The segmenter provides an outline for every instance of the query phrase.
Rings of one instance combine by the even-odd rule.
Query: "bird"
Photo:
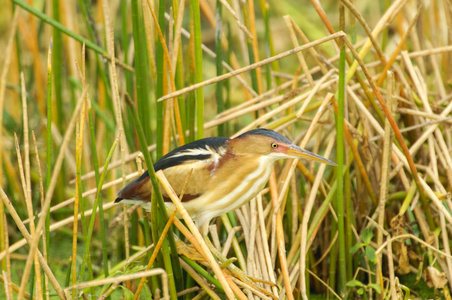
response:
[[[203,236],[207,237],[209,224],[212,219],[225,213],[235,210],[248,202],[263,190],[273,170],[275,162],[281,159],[298,159],[303,158],[327,164],[337,166],[334,162],[297,146],[281,134],[269,129],[257,128],[246,132],[234,138],[220,137],[209,137],[192,142],[179,147],[166,154],[154,164],[155,172],[162,170],[177,195],[183,194],[182,203],[189,214],[195,221]],[[119,191],[115,203],[140,204],[149,211],[151,206],[152,186],[148,170]],[[162,188],[163,197],[167,206],[170,210],[176,209],[168,196]]]

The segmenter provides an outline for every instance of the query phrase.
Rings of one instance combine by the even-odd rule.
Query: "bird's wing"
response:
[[[173,188],[178,195],[184,194],[182,201],[188,201],[203,194],[209,183],[211,176],[221,157],[226,151],[228,138],[216,137],[202,139],[185,145],[175,149],[164,156],[153,165],[156,171],[162,170]],[[152,185],[149,177],[148,170],[143,175],[129,183],[118,193],[118,197],[115,202],[119,202],[124,199],[147,201],[151,200]],[[163,195],[167,196],[166,192],[162,190]]]

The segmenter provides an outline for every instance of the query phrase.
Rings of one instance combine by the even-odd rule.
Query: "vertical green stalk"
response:
[[[97,186],[97,190],[89,225],[85,240],[85,246],[83,258],[80,270],[79,278],[84,279],[85,264],[88,262],[90,254],[90,244],[94,228],[94,224],[96,217],[97,207],[99,206],[100,196],[104,180],[107,172],[108,166],[110,162],[119,140],[119,135],[114,141],[107,156],[106,161]]]
[[[168,218],[166,208],[160,188],[160,185],[156,175],[151,156],[147,148],[147,144],[142,126],[134,109],[133,108],[133,104],[130,98],[126,98],[127,102],[132,112],[133,121],[136,129],[140,145],[140,149],[144,156],[149,175],[153,188],[153,194],[152,201],[157,203],[157,205],[151,204],[153,208],[158,206],[158,218],[155,223],[159,222],[163,224],[167,224]],[[171,300],[172,299],[177,299],[177,292],[174,278],[172,262],[170,255],[170,244],[172,248],[176,249],[173,230],[169,228],[167,236],[163,241],[161,248],[165,269],[167,273]],[[175,264],[174,268],[179,268],[181,267]],[[154,239],[155,244],[158,242]]]
[[[96,186],[99,186],[100,179],[98,158],[97,155],[97,150],[95,134],[92,108],[91,105],[88,109],[89,125],[90,132],[91,148],[93,163],[93,167],[95,172]],[[109,275],[108,266],[108,249],[106,239],[105,224],[103,212],[103,205],[99,205],[99,215],[101,230],[102,252],[103,263],[104,273],[106,279]]]
[[[270,23],[270,19],[268,9],[268,5],[266,2],[262,8],[263,17],[265,26],[265,39],[264,43],[265,47],[265,54],[267,58],[272,56],[271,53],[271,36]],[[272,85],[271,74],[271,64],[268,64],[265,66],[266,70],[266,74],[267,90],[270,90]]]
[[[47,115],[46,148],[46,191],[49,188],[51,179],[52,155],[52,137],[51,133],[52,119],[52,62],[53,41],[55,41],[51,37],[49,45],[49,50],[47,66]],[[45,224],[45,233],[46,237],[45,245],[46,249],[50,249],[50,207],[46,217]],[[45,291],[47,287],[44,286],[43,290]],[[55,81],[59,81],[61,79],[55,79]],[[46,280],[44,280],[44,285],[46,284]]]
[[[345,87],[345,46],[342,38],[339,42],[340,53],[339,70],[338,102],[338,111],[336,117],[336,136],[337,140],[336,153],[336,162],[338,166],[336,171],[338,175],[337,178],[337,199],[336,206],[337,210],[336,212],[338,219],[338,260],[339,264],[338,289],[340,297],[345,297],[346,287],[346,258],[345,235],[344,212],[344,199],[343,188],[344,180],[343,176],[344,162],[344,130],[343,126],[344,122],[344,109]],[[345,24],[344,7],[341,3],[339,8],[340,12],[340,30],[345,30]]]
[[[192,13],[193,23],[194,46],[195,62],[195,83],[200,83],[203,79],[202,56],[201,24],[200,13],[199,0],[190,0],[190,8]],[[204,101],[203,88],[200,88],[195,91],[196,107],[197,138],[200,139],[204,137]]]
[[[357,37],[356,32],[356,20],[354,14],[349,12],[350,20],[350,39],[353,45],[354,43],[355,45]],[[355,2],[353,1],[355,0],[350,0],[351,3]]]
[[[354,239],[353,233],[351,228],[355,225],[354,222],[355,219],[354,216],[353,204],[351,198],[351,186],[350,169],[351,168],[347,167],[344,174],[345,193],[346,219],[346,250],[345,248],[346,253],[350,253],[349,250],[354,243],[353,241]],[[346,255],[347,263],[347,281],[351,280],[353,276],[353,259],[351,255]]]
[[[135,54],[136,83],[137,97],[137,103],[140,119],[143,125],[144,132],[148,140],[151,138],[151,131],[150,118],[148,117],[149,111],[149,102],[147,90],[148,82],[147,69],[148,71],[146,43],[144,28],[143,15],[141,1],[134,0],[131,2],[132,14],[132,26]]]
[[[187,99],[187,118],[189,134],[189,138],[188,141],[194,141],[195,139],[196,107],[196,103],[195,96],[194,92],[189,92]],[[191,21],[191,26],[190,26],[192,34],[191,33],[189,44],[190,44],[189,49],[189,83],[194,84],[196,80],[195,77],[196,62],[194,52],[194,48],[193,21]]]
[[[225,110],[228,110],[231,106],[231,93],[230,89],[231,87],[230,83],[230,79],[226,79],[223,84],[225,89],[225,102],[224,100],[225,106]],[[227,24],[227,35],[228,45],[232,45],[232,36],[230,26],[231,26],[229,22]],[[230,65],[230,57],[229,50],[230,52],[230,47],[228,47],[224,57],[223,56],[225,62]],[[225,132],[225,136],[230,136],[229,129],[228,125],[227,127],[226,125]]]
[[[173,51],[177,51],[177,57],[174,75],[175,85],[177,90],[184,88],[184,75],[182,51],[182,36],[174,37],[174,43],[178,38],[180,42],[178,49],[173,49]],[[185,100],[185,96],[183,95],[177,96],[179,109],[179,113],[181,118],[182,130],[184,133],[184,139],[186,143],[187,138],[185,135],[187,128],[187,121],[186,108],[187,104]],[[180,13],[179,6],[179,1],[173,0],[172,4],[174,15],[174,19],[176,20]],[[173,32],[176,32],[176,23],[174,21]]]
[[[164,77],[165,76],[164,67],[164,54],[162,41],[159,39],[157,39],[156,46],[156,61],[157,77],[156,82],[157,84],[155,94],[156,92],[156,100],[162,97],[165,89],[164,85],[166,81]],[[156,106],[157,108],[157,119],[156,131],[157,159],[163,155],[163,140],[164,112],[164,107],[165,103],[161,102],[157,102]],[[158,20],[159,26],[162,30],[165,28],[165,0],[159,0]],[[156,238],[158,239],[158,235]]]
[[[223,6],[220,0],[216,0],[216,23],[215,38],[216,62],[216,66],[217,76],[223,75],[223,70],[222,61],[223,61],[221,37],[222,35],[222,14]],[[218,114],[224,111],[223,88],[223,84],[221,81],[216,84],[216,92],[217,112]],[[220,124],[218,127],[218,136],[225,136],[224,125]]]

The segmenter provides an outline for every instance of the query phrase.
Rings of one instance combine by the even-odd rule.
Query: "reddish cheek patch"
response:
[[[278,145],[278,147],[276,148],[274,148],[274,152],[282,153],[286,153],[289,148],[289,147],[282,145]]]

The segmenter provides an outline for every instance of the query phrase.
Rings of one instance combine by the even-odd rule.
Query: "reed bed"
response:
[[[451,241],[452,235],[452,112],[452,4],[448,1],[378,1],[253,1],[224,0],[156,1],[37,1],[9,0],[0,14],[3,49],[0,80],[0,179],[0,275],[2,299],[139,299],[428,299],[451,299],[452,277]],[[209,229],[212,244],[257,282],[237,278],[217,262],[175,194],[171,198],[184,218],[180,220],[165,210],[160,190],[156,188],[150,214],[138,206],[113,204],[117,190],[149,168],[153,185],[172,190],[162,173],[153,172],[152,163],[173,148],[206,136],[236,136],[257,126],[277,130],[302,147],[336,161],[337,167],[293,160],[277,162],[267,187],[246,205],[214,220]],[[193,256],[184,255],[181,242],[186,242]]]

